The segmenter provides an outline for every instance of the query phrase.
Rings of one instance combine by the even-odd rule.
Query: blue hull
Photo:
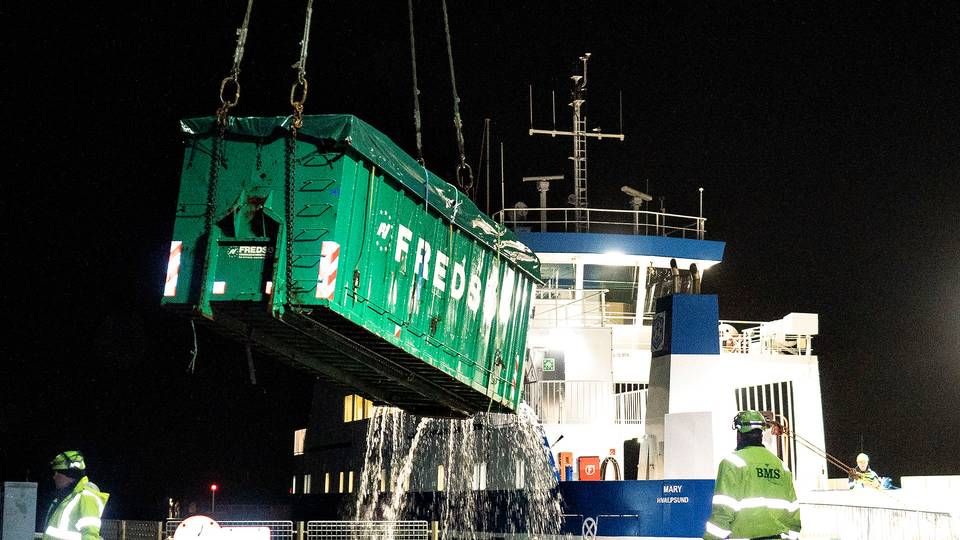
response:
[[[588,537],[701,538],[704,532],[704,525],[710,515],[714,480],[628,480],[624,481],[560,482],[560,492],[563,497],[564,520],[562,533]]]

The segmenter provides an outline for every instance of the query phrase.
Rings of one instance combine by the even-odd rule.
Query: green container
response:
[[[286,118],[231,118],[221,134],[213,117],[182,121],[186,148],[163,305],[198,315],[214,327],[279,359],[351,386],[376,402],[399,406],[417,414],[461,416],[481,411],[514,411],[521,397],[526,334],[533,289],[539,281],[539,259],[508,230],[480,212],[467,197],[417,163],[381,133],[356,117],[345,115],[308,116],[293,137]]]

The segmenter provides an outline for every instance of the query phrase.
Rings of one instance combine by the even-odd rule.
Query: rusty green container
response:
[[[511,232],[481,213],[466,196],[424,168],[376,129],[352,115],[308,116],[294,136],[285,117],[231,118],[221,133],[213,117],[184,120],[185,151],[163,305],[191,314],[281,360],[351,386],[375,402],[399,406],[417,414],[462,416],[481,411],[514,411],[521,397],[526,334],[534,285],[539,282],[539,260]]]

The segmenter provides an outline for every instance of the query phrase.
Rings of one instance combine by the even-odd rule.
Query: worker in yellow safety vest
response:
[[[100,491],[94,483],[90,482],[86,474],[86,464],[83,456],[80,452],[71,450],[60,453],[50,463],[53,473],[53,479],[57,493],[47,512],[46,527],[43,534],[43,540],[100,540],[101,518],[109,495]]]
[[[737,450],[724,458],[719,465],[712,502],[712,512],[705,529],[704,539],[750,538],[755,539],[798,538],[801,528],[800,511],[791,473],[779,458],[762,445],[762,434],[767,422],[759,411],[742,411],[735,416],[732,427],[737,433]]]

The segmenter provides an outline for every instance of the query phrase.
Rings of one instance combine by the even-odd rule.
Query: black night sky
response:
[[[450,26],[468,157],[476,170],[484,118],[492,119],[494,147],[504,144],[507,203],[537,201],[522,175],[569,174],[570,140],[529,136],[528,85],[533,84],[536,127],[550,128],[550,90],[557,91],[557,127],[569,129],[568,90],[581,53],[590,52],[587,126],[618,132],[620,91],[626,140],[589,143],[591,204],[627,208],[619,186],[631,184],[661,197],[670,213],[697,214],[697,187],[703,187],[708,237],[727,242],[725,261],[706,274],[705,291],[719,294],[723,319],[773,320],[793,311],[820,313],[819,353],[828,451],[850,463],[862,447],[881,476],[960,473],[960,202],[960,4],[872,3],[842,8],[835,3],[745,2],[450,2]],[[218,502],[251,502],[286,493],[293,431],[307,422],[311,378],[263,359],[257,362],[257,386],[250,385],[243,348],[200,330],[196,373],[186,373],[194,338],[187,321],[159,309],[182,156],[178,119],[214,114],[220,80],[229,70],[246,1],[128,2],[124,8],[18,3],[1,7],[4,178],[3,217],[5,334],[0,362],[0,479],[48,482],[46,463],[59,450],[75,448],[87,453],[92,479],[112,495],[108,516],[159,519],[166,496],[203,497],[211,480],[223,485]],[[410,53],[406,2],[316,2],[307,67],[310,90],[305,113],[355,113],[415,154]],[[238,115],[286,115],[303,23],[305,2],[258,2],[254,6],[242,72]],[[414,1],[427,166],[451,179],[456,157],[452,99],[440,1]],[[494,154],[492,201],[499,209],[499,155]],[[551,192],[560,207],[570,187]]]

